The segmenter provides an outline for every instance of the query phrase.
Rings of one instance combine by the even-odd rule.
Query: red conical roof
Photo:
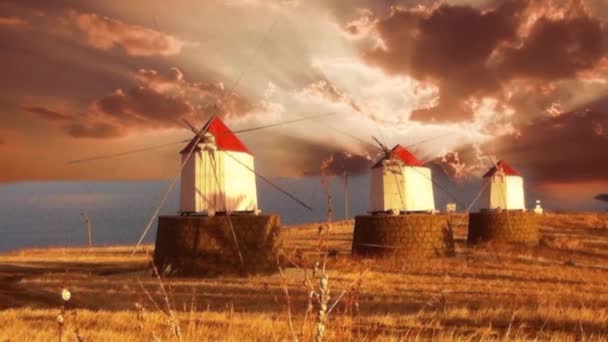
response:
[[[398,144],[390,151],[390,155],[386,155],[373,165],[372,168],[381,167],[383,161],[388,159],[392,156],[397,159],[403,162],[404,166],[422,166],[425,164],[419,160],[410,152],[405,148]]]
[[[491,177],[498,172],[498,168],[499,170],[500,168],[505,175],[514,176],[518,176],[520,175],[517,171],[504,161],[500,160],[497,164],[490,169],[483,177],[485,178],[487,177]]]
[[[250,154],[252,154],[242,141],[238,137],[217,117],[215,117],[210,124],[209,130],[208,132],[215,137],[215,143],[218,150],[222,150],[240,152],[244,152]],[[188,153],[193,147],[193,145],[197,139],[196,135],[180,153]]]

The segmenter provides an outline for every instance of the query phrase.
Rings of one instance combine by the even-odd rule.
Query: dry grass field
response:
[[[592,214],[547,214],[542,217],[542,239],[540,247],[496,246],[468,247],[465,241],[466,227],[456,228],[457,252],[456,258],[419,262],[404,260],[375,261],[353,260],[350,256],[353,222],[340,222],[332,226],[327,236],[327,243],[332,255],[327,261],[331,312],[327,315],[326,340],[499,341],[607,341],[608,335],[608,216]],[[152,271],[149,255],[152,245],[132,258],[128,247],[102,247],[90,249],[31,249],[0,255],[0,341],[59,341],[87,341],[168,341],[181,339],[187,341],[281,341],[297,339],[303,341],[314,340],[317,304],[307,313],[309,289],[305,279],[312,279],[315,288],[319,281],[312,278],[310,268],[318,258],[318,225],[304,225],[283,230],[285,253],[292,262],[285,265],[282,278],[280,274],[242,278],[229,276],[208,279],[176,278],[158,280]],[[60,298],[63,287],[70,290],[72,297],[67,303]],[[64,324],[58,324],[57,317],[61,312]]]

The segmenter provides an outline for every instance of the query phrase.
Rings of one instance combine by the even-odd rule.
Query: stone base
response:
[[[537,216],[534,212],[514,211],[502,210],[504,211],[484,211],[477,213],[470,213],[469,218],[468,241],[471,244],[477,244],[485,242],[508,243],[516,243],[530,245],[537,245],[540,239],[539,226],[537,220]]]
[[[281,246],[280,233],[280,218],[276,215],[230,215],[244,263],[241,263],[227,216],[160,216],[154,254],[154,262],[159,271],[173,275],[188,276],[210,276],[228,274],[248,275],[255,274],[272,273],[277,271],[277,260]]]
[[[352,255],[370,257],[387,257],[394,256],[412,258],[450,257],[454,255],[454,244],[452,232],[449,228],[446,215],[420,214],[408,214],[396,216],[369,215],[355,217],[355,224],[352,249]]]

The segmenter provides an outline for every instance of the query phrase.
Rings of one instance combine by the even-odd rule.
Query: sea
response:
[[[170,181],[158,180],[154,181],[72,181],[50,182],[21,182],[0,184],[0,252],[36,247],[58,247],[85,246],[89,242],[85,216],[90,220],[94,246],[135,244],[160,202],[169,185]],[[282,223],[287,225],[323,221],[327,216],[327,198],[319,177],[311,177],[304,179],[275,179],[271,181],[314,208],[310,211],[264,182],[258,181],[258,204],[263,212],[280,214]],[[349,177],[349,210],[353,215],[366,211],[369,188],[365,177]],[[333,201],[333,215],[336,220],[345,218],[344,181],[337,179],[330,182]],[[179,184],[171,193],[161,211],[161,215],[177,214],[178,208]],[[151,244],[155,239],[156,221],[144,241]]]
[[[88,242],[87,226],[84,217],[88,217],[91,223],[93,244],[98,246],[135,244],[160,202],[169,185],[169,180],[151,181],[72,181],[50,182],[21,182],[0,184],[0,253],[31,247],[63,247],[86,246]],[[258,203],[263,212],[279,214],[283,224],[288,225],[324,221],[327,216],[328,200],[320,176],[301,178],[271,179],[274,183],[314,208],[311,212],[258,178]],[[366,213],[369,202],[369,175],[353,176],[348,177],[348,213],[346,213],[344,178],[340,176],[332,177],[329,182],[329,191],[332,197],[333,220],[339,220]],[[481,187],[480,183],[459,184],[438,177],[434,189],[437,209],[442,210],[449,202],[456,203],[458,210],[463,210],[470,205]],[[539,198],[550,208],[560,208],[560,203],[554,202],[544,194],[527,190],[527,206],[533,209],[535,200]],[[178,208],[178,187],[170,195],[160,215],[176,215]],[[600,211],[606,209],[604,204],[590,198],[570,210]],[[153,243],[157,226],[155,221],[153,227],[145,238],[145,243]],[[470,210],[478,209],[475,203]]]

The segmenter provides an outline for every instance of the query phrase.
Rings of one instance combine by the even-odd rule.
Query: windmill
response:
[[[363,257],[404,257],[409,259],[418,258],[448,257],[454,255],[454,242],[452,232],[449,228],[447,216],[436,214],[434,205],[433,182],[430,168],[424,167],[424,163],[415,158],[404,146],[397,145],[391,150],[377,139],[373,138],[382,152],[381,158],[372,166],[370,186],[370,215],[356,216],[353,236],[352,251],[353,255]]]
[[[254,157],[250,151],[228,128],[218,117],[212,117],[207,124],[209,128],[206,134],[201,135],[195,130],[195,136],[180,153],[185,166],[181,173],[180,204],[179,213],[183,215],[200,214],[213,216],[217,213],[258,213],[257,192],[255,175],[252,171],[254,167]],[[194,149],[193,155],[188,160],[188,153]],[[190,123],[186,122],[188,126],[193,128]],[[242,163],[245,167],[238,164]]]
[[[387,146],[374,137],[372,139],[378,144],[384,155],[372,166],[370,188],[370,210],[371,214],[390,213],[397,214],[409,212],[434,212],[435,208],[431,170],[427,167],[404,147],[398,144],[394,148],[389,150]]]
[[[539,228],[535,211],[526,211],[525,202],[524,181],[522,176],[504,160],[499,160],[483,177],[482,200],[481,211],[477,213],[470,213],[469,218],[468,240],[472,245],[484,242],[505,243],[514,243],[530,245],[537,245],[540,238]],[[536,207],[541,207],[539,202]]]
[[[390,257],[394,256],[412,258],[450,257],[454,255],[454,246],[453,235],[448,223],[447,216],[436,214],[433,191],[433,181],[430,168],[425,167],[424,163],[415,158],[407,149],[415,144],[405,147],[398,145],[391,149],[374,137],[375,144],[327,125],[336,131],[359,141],[380,152],[380,158],[372,168],[370,186],[370,206],[369,215],[356,215],[352,246],[352,254],[357,257]]]
[[[276,270],[276,259],[278,251],[280,220],[277,215],[262,215],[257,202],[256,177],[265,182],[306,209],[312,211],[311,207],[255,170],[253,154],[235,134],[325,117],[334,114],[325,114],[235,131],[231,131],[217,115],[213,114],[200,129],[184,119],[184,123],[194,134],[194,138],[179,142],[188,144],[180,151],[181,161],[178,173],[172,181],[153,214],[148,221],[133,251],[135,253],[158,217],[158,230],[156,242],[154,260],[159,269],[173,268],[167,272],[186,274],[207,274],[210,267],[225,269],[247,269],[248,274]],[[159,216],[160,211],[180,178],[180,207],[178,215]],[[119,157],[176,144],[170,143],[114,154],[89,158],[72,162],[84,162]]]
[[[482,210],[520,210],[525,211],[525,203],[524,184],[523,177],[517,171],[504,161],[500,160],[483,176],[484,180],[484,191],[482,197]]]

